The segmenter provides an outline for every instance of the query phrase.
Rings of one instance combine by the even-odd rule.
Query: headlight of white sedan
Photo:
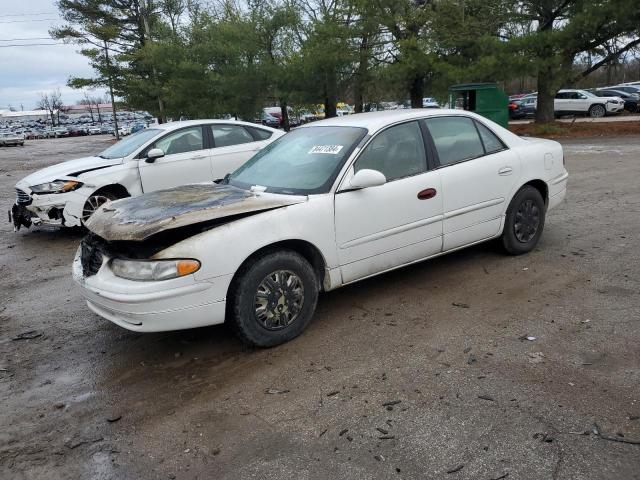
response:
[[[111,269],[116,276],[136,281],[154,281],[171,279],[180,277],[194,273],[200,268],[200,261],[192,259],[177,259],[152,261],[144,260],[112,259]]]
[[[72,191],[80,188],[83,184],[82,182],[70,180],[59,180],[36,185],[30,187],[33,193],[39,194],[62,193]]]

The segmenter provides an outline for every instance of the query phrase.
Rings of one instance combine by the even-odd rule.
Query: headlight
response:
[[[58,193],[62,193],[72,191],[78,189],[84,184],[81,182],[70,180],[54,180],[54,181],[33,186],[30,187],[33,193],[39,194]]]
[[[180,277],[194,273],[200,268],[200,262],[193,259],[178,259],[153,261],[141,260],[136,260],[114,259],[111,264],[111,268],[114,274],[119,277],[137,281],[150,281],[165,280]]]

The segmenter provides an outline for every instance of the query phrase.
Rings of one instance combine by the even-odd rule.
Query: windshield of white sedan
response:
[[[100,158],[111,159],[126,157],[135,151],[149,140],[156,136],[156,135],[162,131],[158,129],[144,129],[116,143],[98,155]]]
[[[318,127],[299,128],[282,137],[259,152],[230,176],[229,183],[245,189],[255,185],[266,187],[268,192],[291,194],[301,194],[324,193],[329,190],[341,167],[355,147],[368,131],[366,129],[353,127]]]

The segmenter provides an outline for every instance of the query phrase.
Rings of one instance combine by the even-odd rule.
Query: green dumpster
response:
[[[470,83],[466,84],[453,85],[449,89],[449,103],[452,108],[460,108],[474,112],[485,117],[506,128],[508,125],[508,95],[494,83]]]

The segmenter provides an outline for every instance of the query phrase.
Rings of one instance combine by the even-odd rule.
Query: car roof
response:
[[[344,126],[365,128],[373,133],[391,124],[407,120],[429,117],[457,115],[471,116],[475,118],[484,118],[470,112],[462,110],[446,109],[426,109],[406,109],[390,110],[362,113],[348,115],[329,118],[318,121],[305,125],[299,128],[306,128],[316,126]]]
[[[201,119],[199,120],[192,120],[178,121],[161,124],[152,124],[147,128],[158,129],[162,129],[168,131],[175,130],[181,128],[205,124],[233,124],[256,127],[272,131],[276,131],[275,129],[259,124],[229,119],[230,120],[218,119]]]
[[[320,126],[337,126],[366,128],[371,135],[384,128],[393,124],[408,120],[431,117],[450,116],[463,116],[475,119],[483,123],[490,122],[490,128],[495,132],[510,145],[521,143],[522,139],[508,130],[490,121],[486,118],[470,111],[455,109],[426,109],[406,109],[361,113],[335,117],[318,121],[298,127],[299,129],[310,128]]]

